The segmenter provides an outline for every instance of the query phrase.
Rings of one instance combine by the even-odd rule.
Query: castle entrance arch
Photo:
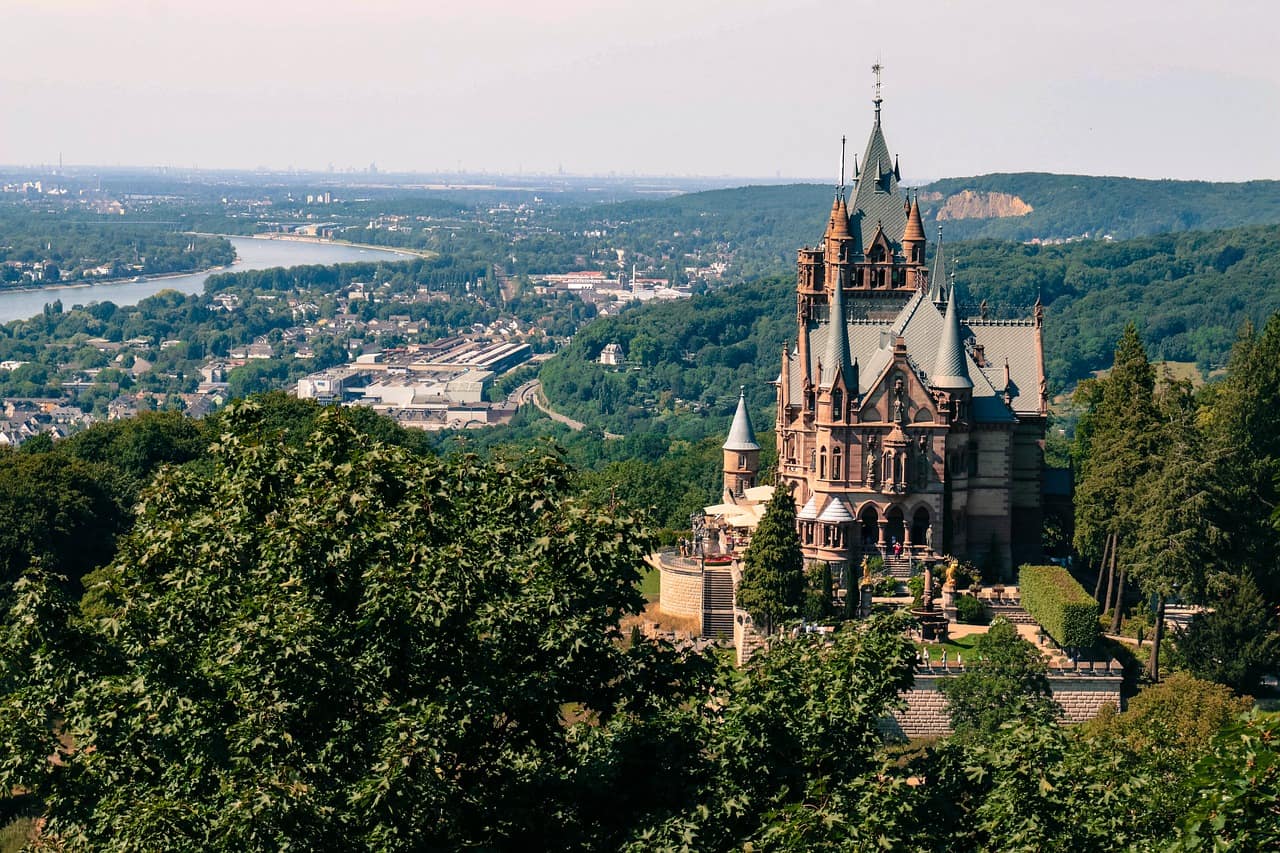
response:
[[[901,507],[893,506],[887,511],[886,542],[891,550],[895,540],[905,546],[905,532],[904,515]]]
[[[869,551],[875,550],[879,536],[879,515],[874,505],[869,504],[863,508],[859,515],[860,529],[860,543],[863,549]]]
[[[922,506],[915,510],[912,516],[911,531],[911,541],[914,546],[921,547],[932,546],[928,539],[928,531],[931,523],[929,510]]]

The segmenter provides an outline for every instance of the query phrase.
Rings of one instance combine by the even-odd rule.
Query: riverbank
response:
[[[394,251],[377,247],[365,247],[333,241],[255,239],[246,235],[218,235],[230,240],[237,257],[231,265],[222,265],[198,272],[162,274],[153,277],[67,282],[51,282],[35,288],[0,288],[0,323],[38,316],[46,304],[59,300],[67,307],[109,301],[120,307],[130,305],[164,290],[174,290],[187,294],[202,292],[206,280],[212,275],[301,266],[380,262],[393,263],[405,262],[416,256],[412,251]]]
[[[0,293],[36,293],[52,289],[67,290],[83,289],[103,285],[156,281],[184,277],[201,274],[212,274],[219,271],[230,269],[230,265],[218,265],[213,267],[201,268],[157,274],[99,278],[52,282],[37,286],[19,286],[13,287],[0,285]],[[236,260],[240,260],[238,254]]]
[[[257,240],[270,240],[283,242],[312,243],[326,245],[342,246],[367,250],[373,250],[428,259],[439,257],[439,253],[427,250],[359,243],[348,241],[317,237],[306,235],[263,233],[248,235],[202,235],[198,232],[190,232],[198,236],[247,237]]]

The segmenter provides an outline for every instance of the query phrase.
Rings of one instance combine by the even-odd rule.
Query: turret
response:
[[[917,199],[913,197],[908,208],[907,221],[902,240],[902,250],[905,260],[910,264],[923,265],[925,254],[925,234],[922,222]]]
[[[947,301],[937,355],[933,371],[929,376],[929,384],[936,389],[954,392],[972,391],[973,383],[967,372],[967,358],[961,333],[956,298],[956,286],[951,286]]]
[[[729,431],[728,437],[723,446],[723,480],[725,493],[732,497],[741,497],[746,489],[754,487],[759,470],[760,446],[756,440],[745,400],[745,386],[741,390],[736,412]]]

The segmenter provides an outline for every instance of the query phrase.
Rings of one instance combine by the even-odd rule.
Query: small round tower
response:
[[[760,446],[755,437],[745,400],[745,386],[742,386],[736,412],[726,441],[723,446],[723,481],[725,494],[732,497],[741,497],[746,489],[756,486],[759,469]]]

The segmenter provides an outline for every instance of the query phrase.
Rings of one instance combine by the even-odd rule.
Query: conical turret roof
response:
[[[757,451],[761,449],[755,437],[745,400],[745,389],[743,388],[740,393],[737,409],[726,441],[723,446],[723,450],[740,451]]]
[[[849,214],[842,192],[834,200],[825,236],[829,238],[841,239],[851,237],[849,226]]]
[[[837,372],[841,372],[846,386],[852,387],[854,383],[842,287],[838,280],[834,286],[829,315],[830,330],[828,336],[827,347],[822,363],[821,387],[828,388],[833,385]]]
[[[903,237],[904,242],[911,241],[922,242],[926,239],[917,200],[912,198]]]
[[[952,286],[948,297],[934,370],[929,379],[931,387],[946,390],[970,389],[974,387],[967,370],[967,357],[962,340],[956,298],[956,287]]]

